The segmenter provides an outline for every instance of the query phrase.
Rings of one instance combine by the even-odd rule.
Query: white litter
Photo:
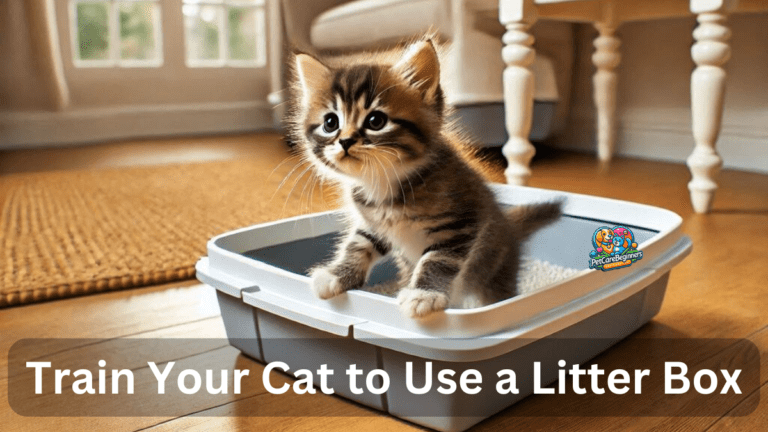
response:
[[[568,278],[580,272],[580,270],[561,266],[537,259],[523,257],[518,275],[518,287],[520,294],[525,294],[530,293]],[[395,281],[363,287],[362,290],[379,294],[391,297],[396,297],[400,287]]]
[[[570,277],[580,272],[580,270],[561,266],[537,259],[527,258],[523,257],[518,277],[518,288],[521,294],[530,293]]]

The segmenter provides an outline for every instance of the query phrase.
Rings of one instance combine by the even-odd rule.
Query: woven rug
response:
[[[259,158],[231,161],[178,165],[10,175],[0,177],[0,244],[0,307],[4,307],[95,292],[128,288],[193,278],[195,262],[206,253],[206,242],[213,236],[232,229],[300,214],[326,210],[333,206],[333,198],[327,189],[323,198],[319,184],[309,182],[311,176],[289,153],[284,143],[265,143]]]
[[[297,215],[327,210],[336,206],[338,201],[332,189],[314,181],[312,170],[307,170],[280,140],[263,140],[256,158],[219,162],[75,171],[64,171],[0,176],[0,308],[9,306],[98,292],[143,286],[194,278],[196,261],[206,253],[206,243],[211,237],[233,229]],[[479,154],[472,157],[472,164],[490,180],[504,181],[501,165]]]

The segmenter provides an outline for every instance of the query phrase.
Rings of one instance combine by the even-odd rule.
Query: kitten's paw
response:
[[[320,299],[329,299],[338,295],[344,292],[343,288],[338,277],[334,275],[328,270],[323,268],[312,270],[312,290]]]
[[[397,298],[401,311],[406,315],[412,318],[418,318],[426,316],[432,313],[444,310],[448,307],[449,301],[449,297],[444,292],[426,290],[417,288],[404,288],[400,290]]]

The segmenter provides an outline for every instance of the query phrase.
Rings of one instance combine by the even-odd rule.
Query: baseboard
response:
[[[625,109],[618,112],[617,139],[614,155],[684,163],[693,150],[694,144],[691,127],[690,110],[683,108],[659,108],[657,109]],[[725,168],[729,168],[762,173],[768,173],[768,124],[765,113],[749,111],[740,113],[726,112],[717,144],[717,150],[723,159]],[[557,147],[594,152],[596,148],[595,127],[596,121],[594,111],[585,107],[581,109],[573,107],[567,133],[554,142]]]
[[[273,128],[272,107],[266,100],[226,103],[125,106],[66,110],[62,112],[26,112],[0,113],[0,149],[47,147],[100,142],[121,139],[201,134],[242,132]]]

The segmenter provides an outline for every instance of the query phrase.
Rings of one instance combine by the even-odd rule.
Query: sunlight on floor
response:
[[[27,172],[90,169],[187,163],[237,159],[244,157],[258,157],[265,141],[278,141],[283,138],[278,134],[255,134],[202,137],[187,137],[132,141],[43,149],[32,149],[0,151],[0,174],[7,174]]]

